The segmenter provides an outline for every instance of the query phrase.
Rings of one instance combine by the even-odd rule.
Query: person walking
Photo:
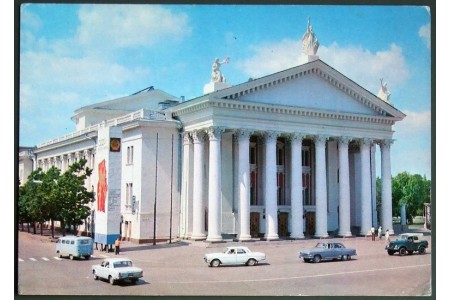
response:
[[[371,227],[371,233],[372,241],[375,241],[375,228],[373,227]]]
[[[118,237],[115,242],[115,255],[118,255],[120,252],[120,237]]]
[[[382,238],[382,226],[379,226],[378,231],[378,237],[380,241]]]
[[[386,229],[385,236],[386,243],[389,243],[390,242],[389,233],[389,229]]]

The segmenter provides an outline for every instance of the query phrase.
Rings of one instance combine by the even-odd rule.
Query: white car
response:
[[[205,254],[204,261],[210,266],[217,267],[221,265],[244,265],[253,266],[257,264],[261,261],[267,260],[265,253],[257,252],[252,252],[249,248],[242,246],[238,246],[234,247],[226,247],[222,252]]]
[[[141,268],[135,267],[130,259],[126,258],[106,258],[99,264],[92,266],[92,271],[94,279],[97,280],[100,278],[108,280],[110,284],[114,285],[116,282],[128,280],[135,284],[143,275],[143,271]]]

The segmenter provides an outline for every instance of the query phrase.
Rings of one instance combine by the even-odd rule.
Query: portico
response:
[[[392,228],[392,217],[390,185],[390,146],[392,142],[392,124],[405,116],[388,103],[369,93],[320,60],[316,60],[282,72],[236,86],[223,89],[183,103],[171,108],[173,116],[184,124],[185,147],[194,151],[183,151],[182,164],[189,170],[183,170],[181,195],[182,207],[192,207],[192,212],[186,221],[187,225],[181,235],[186,238],[221,241],[224,235],[230,234],[243,241],[256,237],[272,240],[279,239],[280,226],[286,226],[280,215],[287,213],[288,238],[304,238],[306,230],[305,213],[314,214],[314,231],[312,236],[319,238],[328,237],[330,232],[335,232],[340,236],[365,235],[374,224],[373,203],[372,182],[377,175],[373,165],[376,146],[380,144],[382,156],[383,207],[380,218],[383,228]],[[259,224],[251,224],[251,216],[255,213],[259,214]],[[258,226],[258,236],[251,236],[251,226]]]

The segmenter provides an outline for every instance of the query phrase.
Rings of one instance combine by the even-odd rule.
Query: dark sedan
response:
[[[299,251],[299,258],[303,258],[304,262],[309,262],[313,261],[313,262],[317,263],[323,260],[334,260],[338,259],[343,260],[351,260],[352,256],[356,256],[356,250],[352,248],[345,247],[342,243],[334,242],[318,242],[314,248],[306,249]]]

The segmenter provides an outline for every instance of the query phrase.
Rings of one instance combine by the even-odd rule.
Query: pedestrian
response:
[[[382,226],[379,226],[378,231],[378,237],[380,241],[382,238]]]
[[[118,237],[115,242],[115,255],[118,255],[120,251],[120,237]]]
[[[375,241],[375,228],[373,227],[371,227],[371,233],[372,241]]]
[[[389,233],[389,229],[386,229],[385,236],[386,243],[389,243],[390,242]]]

